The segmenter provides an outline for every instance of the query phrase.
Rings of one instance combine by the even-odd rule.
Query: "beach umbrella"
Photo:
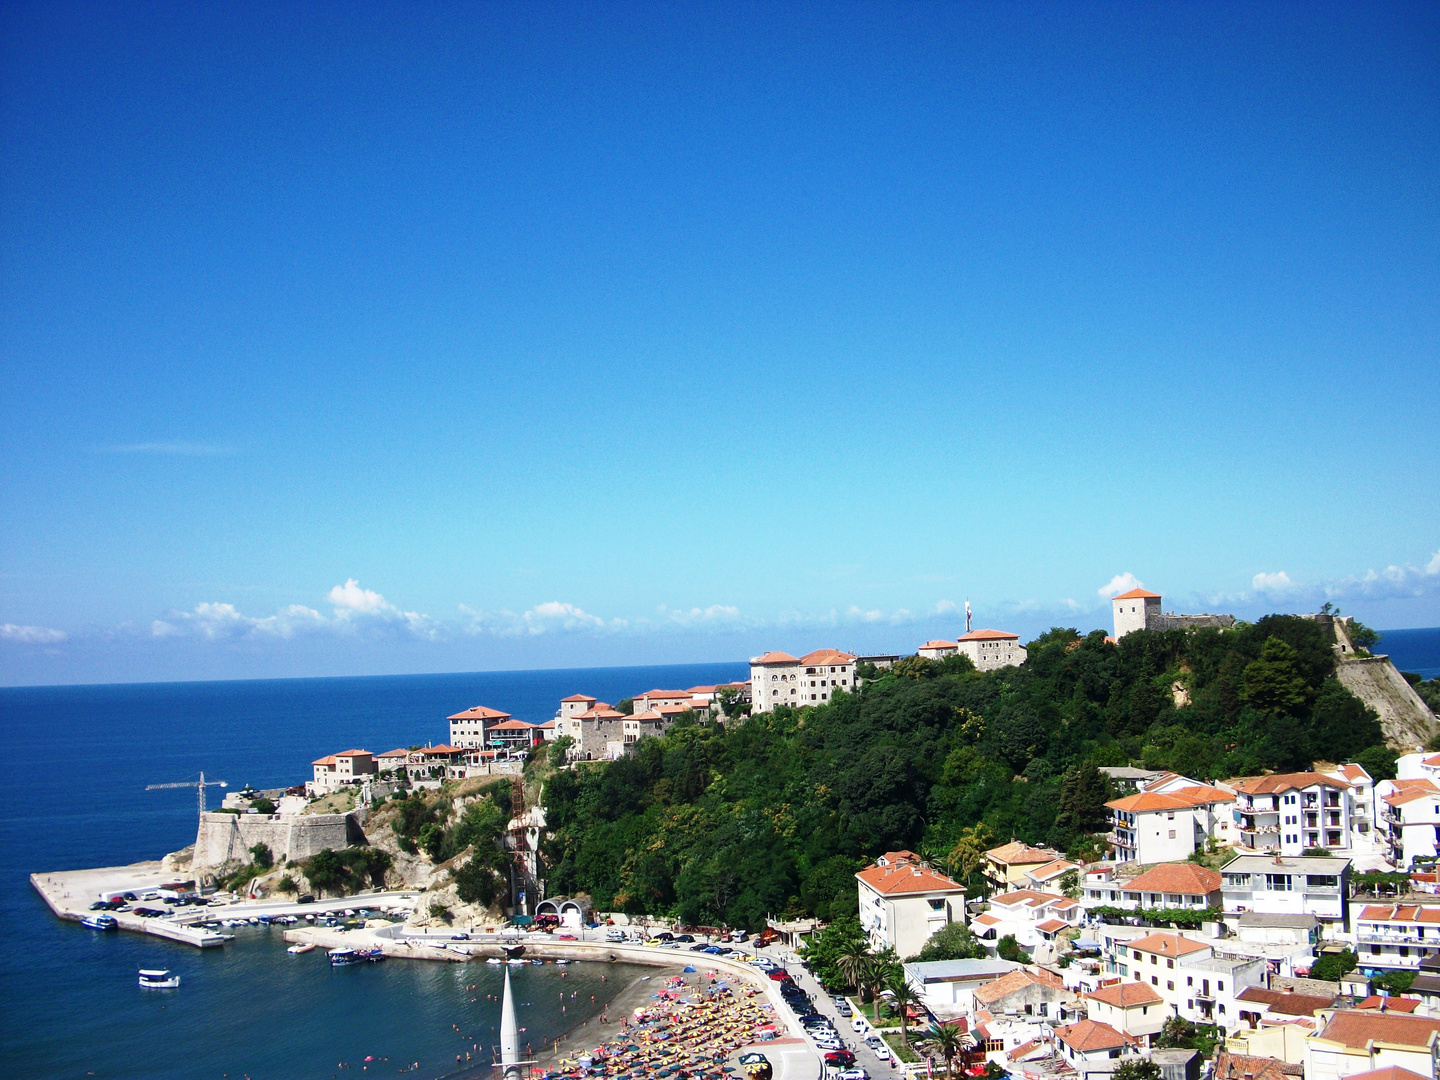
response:
[[[683,972],[690,973],[696,973],[696,968],[691,965],[686,965]]]

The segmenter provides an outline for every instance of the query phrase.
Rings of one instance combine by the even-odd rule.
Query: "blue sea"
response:
[[[290,1080],[394,1075],[418,1062],[407,1077],[488,1076],[491,1070],[462,1062],[467,1049],[488,1063],[498,1028],[499,969],[485,965],[397,961],[331,970],[320,953],[288,956],[278,930],[241,930],[224,950],[202,950],[130,933],[99,934],[55,919],[28,884],[29,873],[151,860],[194,842],[196,797],[189,789],[145,792],[145,784],[189,779],[201,770],[234,786],[276,787],[304,781],[314,758],[349,747],[383,750],[448,737],[445,716],[475,704],[499,708],[527,721],[549,720],[563,696],[581,691],[611,702],[654,688],[680,688],[746,677],[741,664],[383,677],[0,689],[0,727],[7,765],[0,791],[0,925],[8,946],[0,972],[0,1075],[57,1078],[180,1078]],[[629,981],[611,967],[603,985],[597,965],[571,965],[563,989],[576,995],[560,1012],[559,970],[551,966],[513,969],[525,1038],[537,1047],[590,1018]],[[167,967],[183,976],[177,992],[140,991],[135,974],[140,967]]]
[[[1374,651],[1389,655],[1393,663],[1400,671],[1421,674],[1426,680],[1440,677],[1440,628],[1413,629],[1383,631]]]

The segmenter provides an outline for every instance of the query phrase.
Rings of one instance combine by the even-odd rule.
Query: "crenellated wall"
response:
[[[233,861],[245,863],[252,861],[250,849],[261,842],[268,846],[276,862],[304,860],[325,849],[339,850],[365,841],[364,835],[355,813],[289,816],[248,814],[206,813],[200,819],[192,865],[198,871],[218,867]]]

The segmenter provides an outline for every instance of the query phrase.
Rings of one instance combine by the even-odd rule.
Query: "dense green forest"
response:
[[[1377,718],[1335,680],[1331,643],[1320,623],[1295,617],[1272,616],[1232,629],[1133,633],[1110,645],[1104,633],[1054,629],[1029,644],[1025,665],[980,674],[962,656],[935,663],[911,657],[887,672],[871,672],[862,690],[817,708],[785,709],[730,723],[680,722],[662,738],[641,740],[632,757],[561,770],[545,786],[549,833],[543,847],[550,894],[590,892],[599,908],[674,915],[690,923],[759,927],[767,914],[813,915],[828,919],[856,911],[854,872],[882,851],[909,847],[980,888],[974,853],[994,839],[1045,842],[1070,852],[1095,852],[1093,834],[1103,832],[1107,781],[1095,766],[1136,763],[1207,779],[1308,768],[1312,760],[1360,760],[1377,778],[1394,775]]]

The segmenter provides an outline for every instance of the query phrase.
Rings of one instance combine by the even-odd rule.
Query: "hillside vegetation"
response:
[[[936,663],[912,658],[825,706],[758,715],[728,728],[712,722],[679,723],[663,738],[641,740],[633,757],[561,771],[545,788],[549,833],[543,847],[550,894],[590,892],[598,908],[678,916],[688,923],[759,927],[767,914],[813,915],[828,919],[856,911],[854,872],[882,851],[909,847],[980,888],[975,856],[991,839],[1045,842],[1074,853],[1095,852],[1109,790],[1096,765],[1141,764],[1205,779],[1308,768],[1312,760],[1359,760],[1378,777],[1393,775],[1394,755],[1384,744],[1378,719],[1336,681],[1331,643],[1314,620],[1274,615],[1233,629],[1134,633],[1111,645],[1100,630],[1082,638],[1074,630],[1054,629],[1030,644],[1027,664],[980,675],[963,657]]]

